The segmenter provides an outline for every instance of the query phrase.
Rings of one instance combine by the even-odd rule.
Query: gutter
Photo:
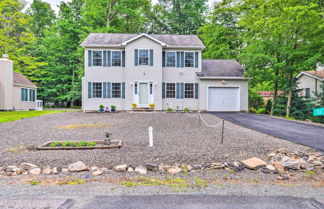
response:
[[[253,78],[249,77],[199,77],[198,75],[198,79],[203,80],[250,80]]]

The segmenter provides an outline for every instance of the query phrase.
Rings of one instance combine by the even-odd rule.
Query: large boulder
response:
[[[34,175],[40,175],[41,173],[41,169],[39,168],[34,168],[30,170],[29,169],[29,174]]]
[[[20,167],[20,169],[29,171],[30,170],[34,168],[37,168],[37,166],[33,164],[29,163],[21,163],[19,167]]]
[[[85,171],[89,170],[89,169],[84,162],[80,161],[76,162],[72,164],[68,165],[68,170],[71,172],[78,172]]]
[[[167,169],[167,170],[169,174],[173,175],[181,172],[182,171],[181,168],[180,168],[177,166],[173,166]]]
[[[254,157],[252,158],[241,161],[243,165],[247,168],[254,170],[261,168],[266,166],[266,162],[258,158]]]
[[[119,172],[123,172],[127,170],[128,165],[126,164],[120,164],[122,165],[117,165],[114,169]]]
[[[135,168],[135,172],[141,174],[142,175],[146,175],[147,173],[147,169],[146,168],[142,166],[139,166]]]
[[[284,167],[290,169],[298,170],[300,169],[301,161],[298,159],[293,159],[289,157],[285,156],[280,160],[282,161],[280,161],[283,166]]]
[[[285,170],[283,165],[279,162],[275,162],[274,161],[273,166],[275,168],[275,172],[276,171],[280,174],[286,173],[285,172]]]
[[[146,165],[146,169],[149,171],[158,171],[159,169],[159,168],[158,164],[152,163],[147,163]]]

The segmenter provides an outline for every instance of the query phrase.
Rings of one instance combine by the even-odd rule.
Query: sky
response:
[[[62,0],[43,0],[46,2],[50,3],[53,9],[57,12],[58,12],[58,7],[57,7]],[[220,1],[218,0],[208,0],[209,5],[211,5],[216,1]],[[32,0],[24,0],[28,3],[32,2]],[[159,0],[152,0],[153,3],[155,3]],[[64,0],[62,1],[66,1],[66,2],[70,0]]]

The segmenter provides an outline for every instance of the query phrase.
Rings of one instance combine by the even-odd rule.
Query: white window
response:
[[[185,83],[185,90],[184,94],[185,98],[194,98],[194,84],[192,83]]]
[[[93,98],[102,98],[102,83],[93,83]]]
[[[121,56],[121,51],[112,51],[111,60],[112,66],[121,66],[121,58],[122,54]]]
[[[305,96],[306,98],[310,98],[310,88],[305,88]]]
[[[121,83],[112,83],[112,98],[121,98]]]
[[[102,66],[102,51],[93,51],[93,66]]]
[[[175,98],[176,96],[176,84],[174,83],[166,83],[166,98]]]
[[[139,58],[138,56],[139,61],[139,65],[149,65],[149,50],[139,50]]]
[[[185,52],[185,67],[194,67],[194,52]]]
[[[174,52],[166,52],[166,66],[169,67],[175,67],[176,65],[176,53]]]
[[[36,94],[35,90],[31,89],[29,89],[29,101],[36,101],[36,99],[35,96],[36,98]]]
[[[28,93],[28,89],[24,88],[21,88],[21,101],[28,101],[29,96]]]

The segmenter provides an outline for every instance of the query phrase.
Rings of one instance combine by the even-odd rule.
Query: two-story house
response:
[[[85,75],[82,80],[82,105],[84,111],[98,110],[99,105],[109,106],[113,105],[117,106],[117,110],[132,110],[131,104],[135,103],[140,107],[147,107],[154,102],[156,110],[165,110],[170,107],[174,109],[188,108],[192,110],[221,111],[239,111],[248,109],[248,79],[243,77],[244,69],[239,63],[233,60],[202,60],[202,51],[205,46],[196,35],[171,35],[137,34],[94,33],[88,36],[81,45],[85,48]]]

